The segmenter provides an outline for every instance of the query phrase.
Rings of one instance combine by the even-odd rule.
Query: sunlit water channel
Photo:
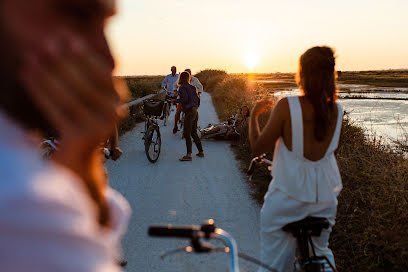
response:
[[[366,85],[344,84],[337,84],[340,90],[339,97],[339,101],[343,108],[349,115],[351,119],[361,126],[365,128],[368,136],[373,137],[380,138],[386,143],[391,143],[396,140],[407,140],[408,134],[408,88],[375,87]],[[281,90],[271,92],[271,95],[281,97],[301,94],[298,88],[285,88]]]

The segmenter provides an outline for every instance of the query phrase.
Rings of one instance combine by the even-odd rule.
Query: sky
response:
[[[115,75],[162,75],[170,73],[170,66],[175,65],[180,71],[190,67],[194,73],[208,68],[225,70],[230,73],[249,73],[296,72],[299,56],[310,47],[317,45],[327,45],[336,49],[337,61],[337,70],[367,70],[408,68],[408,21],[406,15],[408,8],[408,0],[389,0],[385,1],[369,0],[259,0],[150,0],[146,1],[132,0],[118,0],[118,14],[108,23],[107,34],[117,65]]]

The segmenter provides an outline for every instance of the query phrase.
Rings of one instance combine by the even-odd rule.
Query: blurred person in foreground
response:
[[[125,231],[130,212],[128,202],[118,193],[108,187],[103,167],[100,144],[114,132],[116,124],[124,115],[121,105],[124,96],[119,90],[126,87],[115,88],[112,78],[114,63],[104,32],[106,22],[115,12],[115,0],[2,0],[0,4],[0,60],[0,139],[0,271],[14,272],[77,271],[121,271],[115,261],[120,237]],[[54,127],[59,133],[60,147],[50,162],[43,161],[37,148],[38,144],[29,140],[30,130],[46,131]]]

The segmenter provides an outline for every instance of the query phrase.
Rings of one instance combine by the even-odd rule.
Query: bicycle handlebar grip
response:
[[[169,226],[150,226],[148,231],[148,235],[150,236],[161,237],[167,237],[186,238],[193,238],[196,233],[197,233],[198,229],[192,226],[180,227],[174,227],[171,225],[167,225]]]

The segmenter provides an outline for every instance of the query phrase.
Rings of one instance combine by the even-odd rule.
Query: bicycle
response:
[[[164,102],[163,111],[163,118],[164,120],[163,125],[166,126],[167,124],[168,118],[170,114],[171,110],[171,106],[172,106],[171,100],[172,98],[166,95],[166,98]]]
[[[152,163],[156,163],[160,155],[161,149],[161,139],[160,128],[157,120],[159,116],[161,116],[163,109],[164,101],[156,99],[143,100],[143,112],[145,116],[145,126],[144,135],[143,140],[144,138],[145,151],[147,159]]]
[[[234,272],[238,272],[239,270],[238,258],[242,258],[246,260],[262,267],[272,272],[276,272],[276,270],[269,267],[258,260],[245,254],[238,252],[237,244],[233,237],[225,231],[215,226],[214,220],[210,219],[207,222],[200,226],[174,226],[170,225],[164,226],[150,226],[148,230],[148,235],[155,237],[164,237],[175,238],[190,239],[190,246],[184,247],[170,251],[161,255],[161,260],[168,256],[182,252],[203,254],[206,253],[220,252],[229,254],[229,271]],[[224,247],[215,247],[209,243],[202,242],[202,238],[207,240],[214,239],[223,241]]]
[[[50,160],[54,152],[59,150],[59,142],[56,138],[52,137],[48,138],[50,139],[44,139],[44,141],[40,143],[41,155],[44,160]],[[105,159],[111,159],[111,152],[108,148],[104,147],[99,148],[104,155]]]
[[[237,122],[234,117],[233,115],[229,120],[218,124],[208,124],[208,126],[199,130],[200,134],[200,138],[204,140],[211,139],[221,139],[225,140],[225,135],[230,131],[234,133],[234,136],[239,137],[240,133],[237,129]]]
[[[49,160],[52,156],[54,152],[58,150],[58,147],[59,143],[57,139],[53,137],[48,138],[50,139],[45,139],[41,142],[40,147],[41,153],[41,157],[46,160]]]
[[[294,271],[305,272],[320,272],[331,271],[329,272],[337,271],[333,264],[329,261],[327,257],[319,256],[316,255],[315,248],[312,240],[312,236],[319,237],[323,229],[327,229],[331,226],[326,218],[309,216],[301,220],[287,224],[281,229],[284,231],[291,234],[295,238],[297,243],[296,258],[294,265]],[[266,155],[264,153],[263,155],[253,158],[247,171],[247,175],[251,178],[257,164],[265,164],[268,166],[268,170],[270,171],[273,163],[271,160],[266,159]]]

